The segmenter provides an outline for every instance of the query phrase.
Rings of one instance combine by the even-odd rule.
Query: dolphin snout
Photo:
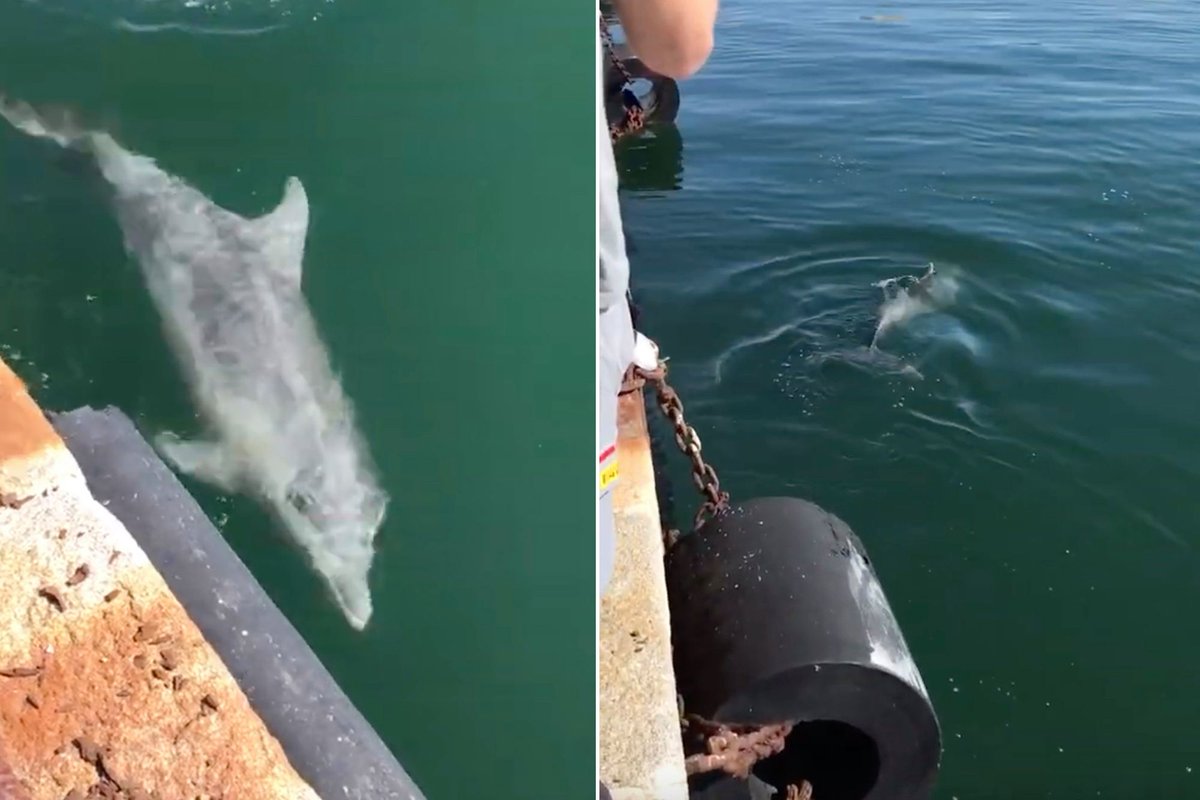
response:
[[[373,608],[366,576],[341,574],[329,576],[329,583],[336,601],[350,625],[360,631],[365,628],[373,612]]]

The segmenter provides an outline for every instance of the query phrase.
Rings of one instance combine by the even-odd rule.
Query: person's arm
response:
[[[613,0],[631,49],[649,68],[666,76],[678,79],[687,77],[698,70],[707,60],[713,45],[713,31],[717,14],[718,0]]]

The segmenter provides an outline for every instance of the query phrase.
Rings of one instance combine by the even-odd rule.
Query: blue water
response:
[[[1002,798],[1188,798],[1200,796],[1200,698],[1193,675],[1200,648],[1189,620],[1200,595],[1198,547],[1200,337],[1200,167],[1200,4],[1179,2],[1028,2],[798,3],[752,0],[722,7],[712,59],[684,88],[678,130],[621,145],[625,213],[634,248],[634,287],[648,333],[660,343],[706,451],[735,498],[786,492],[810,498],[846,519],[866,542],[931,693],[945,732],[938,800]],[[951,303],[902,322],[883,337],[880,348],[924,379],[852,355],[872,338],[882,297],[877,280],[921,273],[930,261],[958,287]],[[672,465],[680,523],[692,512],[684,464]]]

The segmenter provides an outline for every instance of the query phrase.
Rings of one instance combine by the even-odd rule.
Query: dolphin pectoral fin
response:
[[[216,443],[201,441],[187,441],[168,433],[156,437],[155,444],[164,457],[179,470],[227,491],[232,491],[236,473],[234,462],[228,455],[226,450]]]

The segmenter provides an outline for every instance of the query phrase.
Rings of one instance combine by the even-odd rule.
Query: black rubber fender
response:
[[[932,792],[942,752],[940,726],[918,670],[861,542],[841,519],[802,499],[775,497],[750,500],[707,522],[696,533],[685,536],[667,553],[666,567],[677,685],[687,711],[715,721],[753,724],[796,723],[782,753],[756,764],[751,782],[709,773],[691,780],[691,798],[738,800],[763,797],[764,783],[782,791],[787,784],[808,780],[820,800],[924,800]]]
[[[646,123],[673,123],[677,118],[681,101],[679,86],[675,80],[652,70],[623,43],[615,46],[615,55],[621,61],[632,78],[646,80],[652,84],[651,91],[642,99]],[[606,116],[610,125],[618,122],[624,117],[624,107],[621,95],[624,79],[611,63],[606,62],[605,85]]]

